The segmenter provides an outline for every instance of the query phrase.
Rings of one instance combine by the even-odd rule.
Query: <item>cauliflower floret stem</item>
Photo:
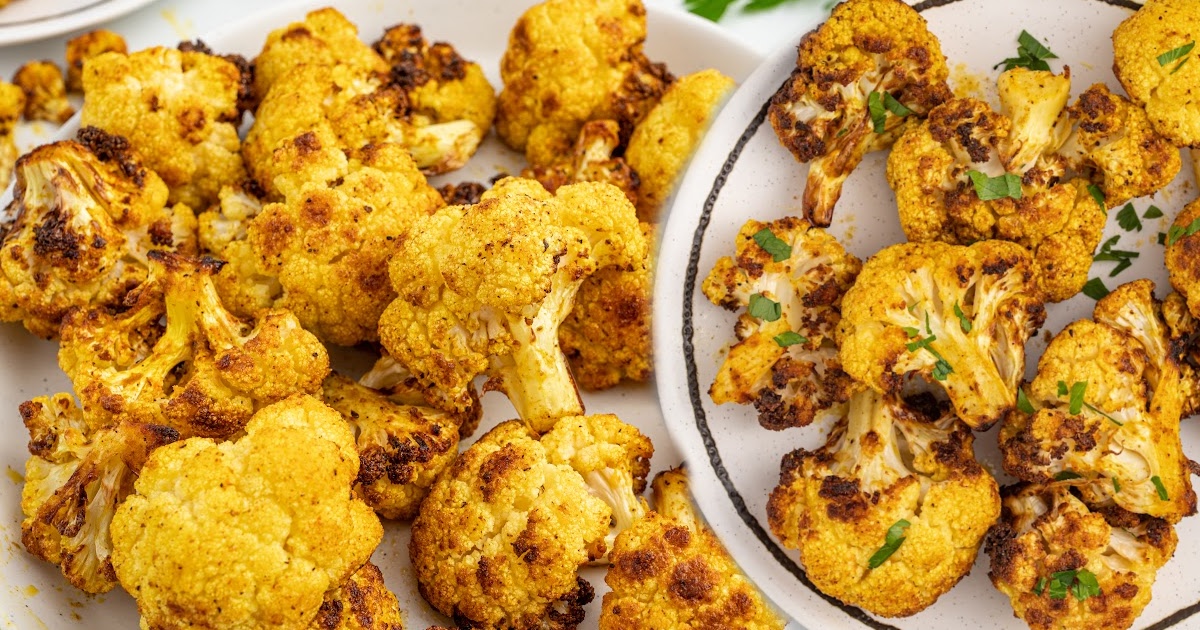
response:
[[[567,360],[559,345],[557,330],[561,323],[569,314],[581,280],[573,280],[558,273],[553,280],[554,287],[532,319],[516,318],[507,325],[514,342],[514,349],[509,355],[492,357],[494,375],[499,377],[503,389],[521,418],[539,433],[547,432],[558,418],[584,414],[584,408]]]

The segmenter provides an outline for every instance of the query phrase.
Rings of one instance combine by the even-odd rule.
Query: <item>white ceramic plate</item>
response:
[[[137,615],[132,599],[119,589],[101,597],[89,597],[69,586],[55,567],[27,555],[20,544],[20,490],[28,437],[15,410],[20,401],[69,389],[69,384],[56,366],[56,345],[30,337],[19,325],[0,325],[0,359],[5,366],[0,392],[0,465],[5,478],[0,479],[0,627],[7,629],[47,628],[136,629]],[[531,1],[523,0],[481,3],[470,0],[410,0],[404,3],[386,3],[375,0],[339,0],[331,3],[360,26],[364,39],[372,42],[385,27],[403,21],[419,23],[430,40],[452,42],[465,57],[480,62],[494,85],[500,86],[498,62],[507,42],[508,30]],[[741,81],[760,63],[762,57],[710,23],[690,15],[649,8],[647,52],[652,59],[666,62],[677,75],[713,66]],[[584,398],[589,412],[612,412],[642,428],[658,447],[653,462],[655,470],[679,464],[680,458],[666,432],[652,385],[619,388]],[[407,556],[408,526],[391,524],[374,558],[406,611],[406,627],[420,629],[436,624],[450,625],[449,620],[435,613],[418,595]],[[305,11],[330,4],[317,0],[275,8],[202,38],[216,51],[255,55],[269,31],[304,17]],[[485,181],[500,171],[517,172],[522,162],[491,136],[480,153],[463,169],[434,181]],[[486,416],[478,436],[497,422],[515,416],[504,396],[490,393],[483,398]],[[596,628],[599,598],[605,589],[602,570],[588,569],[584,576],[597,588],[597,601],[591,606],[584,628]],[[76,126],[69,122],[60,135],[73,135]]]
[[[16,44],[46,38],[106,22],[134,11],[156,0],[13,0],[10,4],[0,9],[0,45]]]
[[[970,575],[929,609],[911,618],[886,622],[818,594],[807,581],[793,551],[782,549],[768,529],[765,508],[769,492],[777,484],[780,458],[797,447],[813,449],[824,443],[827,425],[773,432],[760,428],[752,406],[714,405],[706,393],[733,338],[734,315],[709,303],[698,287],[719,256],[732,255],[735,234],[748,218],[770,220],[789,215],[801,216],[801,197],[807,171],[779,144],[765,115],[765,104],[795,65],[795,48],[790,46],[769,58],[729,101],[703,143],[682,184],[664,233],[657,282],[655,333],[659,391],[668,427],[694,473],[694,487],[709,489],[697,497],[706,516],[747,572],[784,611],[809,628],[1023,628],[1004,596],[987,579],[988,561],[983,552]],[[995,63],[1015,53],[1019,31],[1026,28],[1061,57],[1051,68],[1070,64],[1074,96],[1101,80],[1116,88],[1109,35],[1131,9],[1101,0],[950,0],[918,4],[950,61],[953,84],[995,85]],[[835,213],[833,233],[864,259],[885,245],[903,241],[893,196],[884,178],[885,152],[870,155],[849,179]],[[1181,522],[1177,555],[1160,571],[1152,600],[1135,627],[1200,627],[1200,603],[1200,517]],[[1102,276],[1109,287],[1144,276],[1156,280],[1161,297],[1168,287],[1157,235],[1184,204],[1197,196],[1186,156],[1183,170],[1172,186],[1152,199],[1135,200],[1139,213],[1153,203],[1166,212],[1166,218],[1146,221],[1141,233],[1124,233],[1111,216],[1105,238],[1121,233],[1120,247],[1143,252],[1137,263],[1114,279],[1107,277],[1113,263],[1096,263],[1091,274]],[[1094,301],[1082,295],[1050,308],[1045,330],[1057,332],[1070,320],[1090,316]],[[1000,470],[994,432],[979,436],[975,449],[990,471]],[[1193,457],[1200,457],[1200,418],[1184,421],[1183,444]],[[1043,348],[1032,342],[1028,364],[1032,369]],[[984,88],[985,96],[995,103],[994,90]]]

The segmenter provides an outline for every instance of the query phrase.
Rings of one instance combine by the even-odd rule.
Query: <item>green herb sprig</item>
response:
[[[885,537],[885,542],[869,559],[868,564],[869,568],[874,569],[882,565],[901,545],[906,539],[904,535],[905,531],[911,524],[908,520],[902,519],[892,525],[888,530]]]
[[[791,257],[792,253],[792,249],[791,245],[776,236],[770,228],[763,228],[754,234],[752,238],[762,249],[771,255],[774,262],[781,262]]]
[[[995,68],[1003,66],[1006,71],[1018,67],[1022,67],[1034,70],[1049,71],[1050,67],[1045,60],[1050,59],[1058,59],[1057,55],[1026,31],[1022,30],[1018,38],[1018,57],[1008,58],[997,64]]]
[[[1138,258],[1140,254],[1134,251],[1113,249],[1112,247],[1119,241],[1120,235],[1112,237],[1102,244],[1100,252],[1095,255],[1093,260],[1096,262],[1116,262],[1118,263],[1109,274],[1109,277],[1114,277],[1132,265],[1132,260]]]
[[[968,175],[980,200],[987,201],[1005,198],[1021,199],[1022,195],[1020,176],[1010,173],[992,178],[979,171],[971,170]]]
[[[1164,67],[1177,60],[1182,59],[1171,71],[1170,74],[1178,72],[1189,59],[1188,56],[1195,47],[1196,43],[1194,40],[1186,44],[1160,54],[1157,58],[1160,67]]]

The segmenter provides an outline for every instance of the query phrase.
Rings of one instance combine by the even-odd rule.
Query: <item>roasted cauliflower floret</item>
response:
[[[910,124],[911,116],[922,116],[952,96],[946,82],[949,72],[938,41],[928,30],[924,18],[901,0],[850,0],[837,5],[829,19],[800,42],[796,68],[772,99],[769,116],[780,142],[800,161],[810,163],[803,201],[804,217],[816,226],[825,227],[831,224],[834,206],[840,196],[843,183],[867,152],[888,148]]]
[[[521,177],[535,179],[550,192],[554,192],[563,185],[587,181],[608,183],[621,189],[632,204],[637,203],[640,180],[637,173],[632,169],[623,157],[613,157],[620,144],[619,125],[615,120],[594,120],[584,123],[574,144],[573,151],[555,161],[552,165],[530,167],[522,170]]]
[[[307,132],[276,154],[293,172],[276,179],[284,200],[260,207],[254,196],[232,190],[223,193],[220,207],[200,216],[201,240],[206,249],[232,263],[217,281],[223,297],[238,314],[247,316],[264,307],[285,308],[295,313],[305,328],[331,344],[346,345],[377,340],[379,316],[395,295],[386,278],[386,264],[412,223],[443,205],[440,195],[428,184],[402,146],[389,144],[367,147],[347,158],[338,150],[327,151],[329,140]]]
[[[40,397],[20,404],[20,413],[30,436],[29,448],[31,455],[26,464],[21,506],[26,518],[21,524],[22,543],[31,554],[59,566],[70,583],[87,593],[104,593],[118,584],[111,560],[112,547],[109,526],[116,508],[133,490],[133,484],[148,455],[153,449],[178,439],[178,433],[166,427],[133,423],[123,423],[93,431],[68,393],[51,397]]]
[[[755,404],[761,426],[774,430],[806,425],[823,416],[840,413],[851,392],[851,381],[841,367],[833,337],[840,319],[841,298],[857,276],[862,264],[828,233],[800,219],[789,217],[767,223],[750,220],[741,229],[736,240],[736,256],[720,258],[701,287],[711,302],[734,312],[743,310],[735,326],[736,339],[708,392],[715,403]]]
[[[450,206],[416,223],[393,255],[390,265],[391,281],[399,297],[388,306],[379,323],[380,340],[390,355],[428,388],[440,391],[457,411],[470,406],[469,387],[474,377],[485,372],[491,377],[484,389],[505,391],[522,419],[542,433],[558,418],[582,413],[582,404],[558,339],[558,327],[571,311],[580,282],[600,268],[631,268],[645,260],[647,245],[637,222],[634,208],[619,190],[606,184],[587,183],[564,186],[553,197],[534,180],[503,179],[474,206]]]
[[[388,73],[388,64],[376,53],[359,39],[357,27],[335,8],[325,7],[308,13],[303,21],[293,23],[269,33],[261,51],[254,61],[254,91],[259,99],[263,98],[277,80],[297,65],[315,65],[324,66],[345,65],[360,71],[371,73]]]
[[[1064,484],[1022,484],[1005,488],[1001,519],[988,535],[986,550],[992,561],[989,576],[996,588],[1010,598],[1015,614],[1035,630],[1085,630],[1096,628],[1123,630],[1130,627],[1148,603],[1156,573],[1173,555],[1178,539],[1171,525],[1160,519],[1131,513],[1119,507],[1089,508]]]
[[[652,373],[651,310],[655,257],[656,231],[652,224],[642,223],[641,228],[647,243],[646,258],[631,270],[609,268],[599,270],[584,281],[576,295],[574,307],[559,329],[559,343],[570,364],[572,372],[578,383],[584,390],[601,390],[615,386],[623,381],[646,382]]]
[[[866,388],[851,398],[846,416],[836,424],[825,445],[813,453],[800,449],[783,457],[779,485],[773,490],[767,508],[770,527],[785,547],[797,549],[808,576],[821,591],[844,602],[886,617],[913,615],[931,604],[969,572],[985,534],[1001,511],[997,482],[974,460],[972,430],[926,393],[918,407]]]
[[[391,519],[411,519],[416,515],[418,506],[441,471],[447,467],[457,454],[459,437],[457,421],[448,414],[428,407],[396,404],[385,395],[335,373],[327,377],[323,385],[323,401],[340,413],[353,430],[360,461],[360,468],[354,487],[355,493],[382,516]]]
[[[1165,239],[1165,261],[1171,286],[1185,299],[1188,309],[1194,318],[1200,315],[1200,238],[1193,226],[1200,228],[1200,198],[1188,204],[1179,211],[1168,230]]]
[[[707,69],[680,78],[667,89],[661,100],[634,129],[625,152],[625,160],[639,178],[637,206],[640,220],[650,222],[661,220],[665,202],[674,191],[677,180],[726,97],[736,85],[732,79],[713,69]]]
[[[740,628],[748,630],[782,630],[784,623],[740,570],[716,537],[702,522],[691,504],[686,474],[680,468],[659,473],[654,480],[654,509],[617,538],[611,553],[612,566],[605,579],[612,591],[604,595],[600,621],[600,630],[654,630],[665,628],[692,630],[703,628]]]
[[[1117,207],[1134,198],[1149,195],[1163,188],[1177,176],[1182,164],[1179,150],[1166,138],[1155,131],[1142,107],[1109,90],[1104,84],[1095,84],[1085,91],[1067,111],[1074,130],[1058,153],[1067,159],[1069,168],[1098,185],[1103,190],[1107,207]]]
[[[1069,92],[1069,81],[1048,73],[1016,69],[1001,76],[1019,78],[1005,83],[1010,103],[1023,103],[1022,107],[1011,106],[1010,116],[993,112],[986,103],[970,98],[956,98],[934,109],[924,123],[901,136],[888,158],[887,177],[897,199],[900,222],[910,242],[940,241],[960,245],[996,238],[1018,243],[1033,255],[1034,282],[1048,301],[1058,302],[1074,296],[1086,283],[1094,252],[1101,238],[1108,214],[1089,193],[1086,179],[1058,180],[1063,171],[1060,159],[1045,156],[1061,143],[1062,131],[1056,131],[1058,116]],[[1021,176],[1017,196],[980,194],[972,178],[1003,177]],[[1039,89],[1014,87],[1040,76]],[[1018,89],[1026,98],[1015,96]]]
[[[584,619],[582,606],[593,598],[592,588],[577,573],[580,566],[603,555],[612,511],[603,501],[592,494],[582,476],[566,464],[551,464],[546,448],[537,441],[537,435],[521,422],[511,421],[496,426],[465,451],[436,482],[413,524],[409,551],[421,595],[435,608],[456,620],[457,625],[492,628],[568,630]]]
[[[604,539],[605,547],[611,550],[614,539],[645,515],[645,505],[640,496],[644,490],[654,448],[650,440],[635,427],[623,422],[615,415],[601,414],[589,416],[562,417],[541,439],[548,461],[553,464],[566,464],[583,476],[591,493],[601,499],[611,508],[612,520],[609,533]]]
[[[427,45],[415,27],[400,27],[391,39],[385,38],[379,45],[398,64],[393,67],[368,46],[357,40],[355,27],[334,11],[326,9],[308,16],[321,25],[291,25],[278,42],[270,38],[259,60],[271,59],[267,75],[256,75],[259,89],[268,83],[243,149],[249,171],[272,199],[280,193],[276,179],[290,172],[287,163],[279,160],[278,152],[304,134],[317,133],[326,149],[351,153],[385,143],[399,144],[409,151],[420,170],[432,175],[461,167],[477,149],[491,122],[495,93],[477,65],[462,59],[448,44]],[[315,50],[308,52],[294,52],[295,43],[310,42]],[[297,41],[290,41],[288,33],[294,33]],[[298,55],[289,61],[286,53]]]
[[[866,262],[856,282],[842,300],[842,317],[837,336],[843,368],[852,377],[883,393],[899,394],[909,376],[918,375],[928,382],[942,385],[959,417],[975,430],[984,430],[1013,411],[1016,401],[1017,387],[1024,374],[1026,341],[1044,322],[1045,310],[1032,281],[1033,265],[1027,250],[1005,241],[986,241],[967,247],[933,243],[901,243],[881,250]]]
[[[14,75],[13,82],[26,94],[24,116],[28,121],[41,120],[59,124],[64,123],[75,114],[75,110],[68,100],[62,71],[54,62],[44,61],[30,61],[19,68]]]
[[[17,86],[0,80],[0,188],[6,188],[12,179],[13,169],[19,155],[15,137],[15,129],[25,107],[25,96],[23,91]]]
[[[127,46],[123,37],[119,34],[106,29],[97,29],[80,35],[67,41],[66,46],[66,60],[67,64],[66,87],[70,92],[82,92],[84,88],[82,80],[84,63],[91,59],[107,52],[127,54]]]
[[[419,26],[410,24],[398,24],[386,30],[381,39],[375,42],[373,48],[391,67],[391,79],[404,89],[414,116],[424,117],[434,124],[463,124],[470,121],[483,135],[487,133],[492,124],[496,108],[496,94],[478,63],[469,61],[460,56],[453,46],[445,42],[427,43]]]
[[[1149,0],[1136,12],[1119,25],[1112,34],[1114,57],[1113,71],[1129,96],[1144,107],[1156,130],[1176,145],[1200,148],[1200,101],[1196,97],[1196,86],[1200,78],[1200,64],[1190,58],[1200,54],[1194,47],[1200,35],[1200,18],[1190,0]]]
[[[621,148],[625,147],[634,128],[657,102],[673,79],[664,65],[650,62],[641,49],[646,35],[645,9],[640,0],[547,0],[528,9],[515,24],[500,63],[504,87],[498,98],[496,129],[501,139],[511,148],[524,152],[532,167],[552,165],[569,152],[585,121],[605,119],[617,121]]]
[[[327,593],[310,628],[314,630],[404,630],[402,613],[396,596],[386,587],[381,570],[371,562],[367,562],[336,589]]]
[[[1178,428],[1184,399],[1180,367],[1181,342],[1169,338],[1150,280],[1139,280],[1119,287],[1096,304],[1094,320],[1078,320],[1054,337],[1039,362],[1037,376],[1028,387],[1028,400],[1035,411],[1012,414],[1001,429],[1000,442],[1006,472],[1024,480],[1043,484],[1059,480],[1079,487],[1083,500],[1096,506],[1113,502],[1130,512],[1158,517],[1174,523],[1196,511],[1197,500],[1190,481],[1189,462],[1182,450]]]
[[[117,307],[129,291],[146,280],[149,251],[159,249],[190,253],[195,252],[195,218],[186,206],[166,207],[167,190],[160,178],[140,163],[122,139],[89,127],[80,131],[80,142],[64,141],[38,147],[18,160],[12,208],[15,218],[1,230],[0,257],[0,321],[20,321],[34,334],[48,338],[57,337],[62,317],[73,307]]]
[[[409,371],[384,352],[371,368],[361,376],[358,382],[362,386],[375,390],[384,395],[392,402],[400,405],[420,407],[431,407],[445,411],[454,407],[453,401],[448,401],[440,391],[426,387]],[[483,410],[477,389],[473,386],[468,389],[468,406],[460,411],[447,411],[456,423],[460,440],[467,438],[477,429],[482,418]]]
[[[125,137],[144,159],[145,164],[159,175],[170,189],[169,201],[184,203],[199,211],[216,202],[222,185],[245,178],[237,130],[241,117],[238,101],[242,78],[239,68],[227,59],[197,51],[182,52],[172,48],[154,47],[131,54],[105,53],[88,61],[82,78],[85,94],[80,124],[95,126],[115,135]]]
[[[219,444],[207,438],[190,438],[153,451],[135,484],[135,492],[118,509],[112,521],[113,567],[123,587],[136,598],[143,626],[156,628],[211,627],[305,627],[316,617],[327,592],[336,589],[365,564],[382,537],[382,528],[372,509],[352,495],[351,486],[359,467],[352,431],[337,413],[308,396],[296,396],[257,411],[240,439]]]
[[[296,394],[317,392],[329,370],[329,358],[322,344],[287,311],[263,310],[252,320],[240,320],[223,308],[211,279],[222,263],[208,258],[198,260],[155,251],[150,254],[151,278],[131,297],[124,312],[115,315],[103,309],[73,311],[64,322],[58,362],[78,391],[85,412],[103,426],[126,420],[171,426],[185,436],[228,438],[239,432],[257,409]],[[165,315],[165,328],[152,343],[138,332],[156,324]]]
[[[1183,399],[1181,417],[1185,418],[1200,413],[1200,342],[1200,321],[1189,312],[1185,298],[1177,292],[1172,292],[1162,302],[1162,317],[1168,331],[1168,338],[1182,340],[1183,348],[1179,366],[1181,375],[1180,384]]]

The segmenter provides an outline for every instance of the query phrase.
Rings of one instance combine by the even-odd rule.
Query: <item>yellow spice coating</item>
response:
[[[1200,56],[1200,50],[1193,49],[1188,56],[1164,63],[1157,60],[1161,55],[1196,42],[1200,37],[1200,14],[1191,0],[1149,0],[1135,13],[1120,24],[1112,34],[1114,57],[1113,70],[1122,85],[1133,100],[1143,105],[1156,130],[1178,146],[1200,147],[1200,62],[1189,57]]]
[[[189,439],[158,449],[152,454],[135,485],[136,492],[117,511],[112,523],[114,569],[124,588],[135,596],[144,627],[179,628],[198,626],[306,628],[314,621],[326,593],[340,585],[366,562],[382,537],[382,527],[372,510],[349,492],[359,466],[351,430],[336,413],[314,398],[298,396],[260,410],[239,440],[221,443],[202,438]]]
[[[674,189],[677,180],[725,98],[735,86],[735,81],[717,71],[710,69],[682,77],[669,87],[660,101],[633,130],[625,156],[626,161],[636,172],[640,180],[637,205],[640,220],[654,222],[660,219],[663,205]]]

